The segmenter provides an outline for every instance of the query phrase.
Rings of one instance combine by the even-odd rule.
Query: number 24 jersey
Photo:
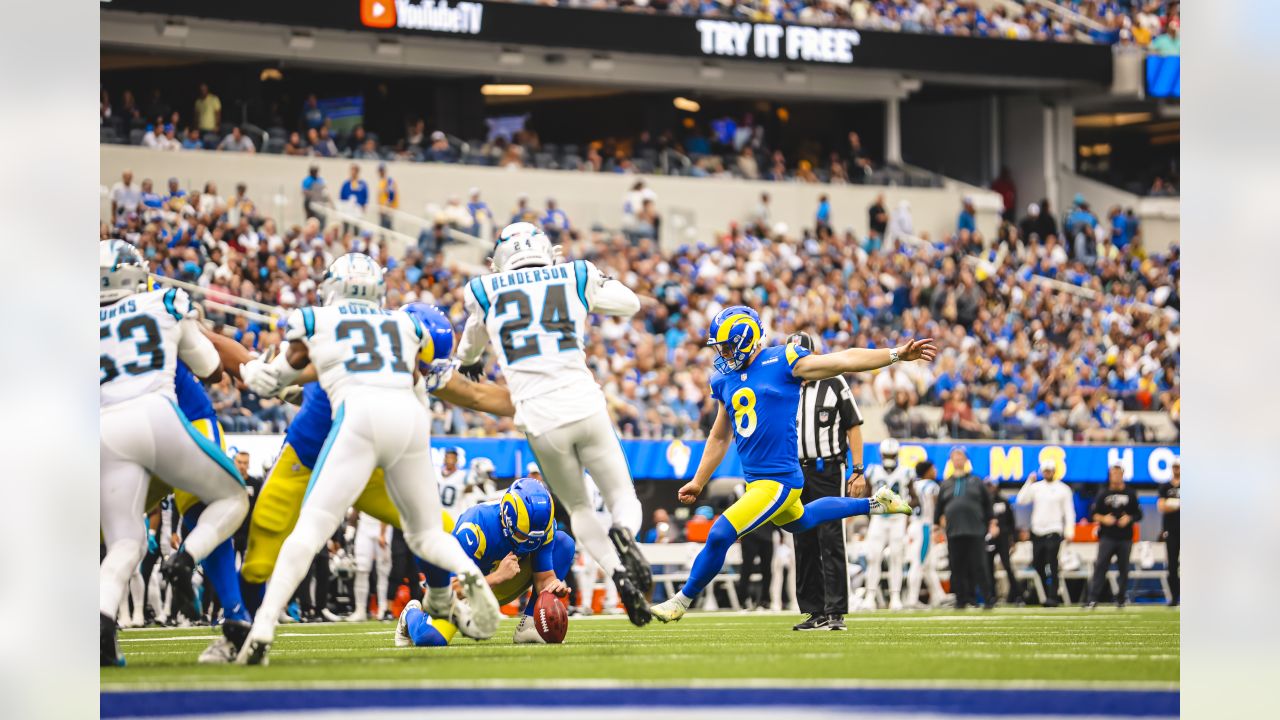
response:
[[[804,348],[793,344],[764,348],[747,367],[728,373],[715,373],[710,382],[712,397],[723,404],[732,422],[735,443],[746,480],[771,479],[793,488],[803,487],[803,479],[798,460],[798,441],[796,421],[802,379],[792,374],[792,368],[799,359],[811,353]]]
[[[351,392],[363,388],[402,389],[412,393],[414,381],[413,370],[424,341],[424,330],[416,319],[402,311],[384,309],[371,302],[347,299],[333,305],[295,310],[288,317],[287,340],[305,342],[317,371],[320,384],[327,394],[334,412]]]

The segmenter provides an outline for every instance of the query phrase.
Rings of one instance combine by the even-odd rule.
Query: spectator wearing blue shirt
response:
[[[570,229],[570,223],[566,213],[558,207],[554,198],[547,198],[547,210],[540,221],[543,228],[553,241],[558,240],[563,233],[567,233]]]
[[[168,181],[168,193],[163,200],[167,204],[176,198],[185,202],[188,193],[180,188],[178,179],[172,176]]]
[[[340,200],[344,202],[354,202],[360,209],[361,214],[365,212],[369,198],[369,189],[367,183],[359,177],[360,172],[358,164],[351,164],[350,169],[350,178],[343,183],[340,192]]]
[[[144,179],[141,186],[141,203],[144,208],[155,210],[159,210],[163,208],[164,202],[164,198],[153,191],[153,182],[149,179]]]
[[[819,197],[819,201],[815,219],[818,228],[831,228],[831,208],[829,198],[825,193]]]
[[[1075,253],[1075,259],[1091,264],[1096,257],[1096,251],[1094,247],[1094,232],[1099,222],[1089,208],[1089,204],[1082,194],[1078,193],[1073,198],[1074,207],[1068,215],[1064,223],[1066,236],[1072,240]]]
[[[957,225],[957,232],[967,230],[971,233],[976,232],[976,221],[973,202],[971,197],[966,197],[963,199],[962,210],[958,216]]]
[[[309,174],[301,183],[305,213],[307,218],[315,218],[319,215],[312,209],[311,205],[326,205],[330,203],[326,182],[319,175],[319,167],[314,165],[309,168]]]
[[[324,123],[324,115],[322,110],[318,106],[317,96],[311,93],[306,99],[301,113],[300,122],[301,126],[308,129],[319,129]]]
[[[480,189],[476,187],[472,187],[469,192],[469,201],[466,207],[472,218],[473,223],[470,231],[473,236],[480,237],[483,224],[487,221],[491,226],[493,219],[493,212],[485,202],[480,198]]]
[[[186,131],[180,146],[185,150],[200,149],[205,149],[199,130],[194,127],[190,127]]]

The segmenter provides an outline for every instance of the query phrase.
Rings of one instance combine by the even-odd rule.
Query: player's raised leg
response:
[[[635,541],[643,519],[643,510],[636,494],[634,484],[619,440],[607,413],[602,410],[593,418],[588,418],[586,431],[590,434],[589,440],[578,444],[581,463],[591,475],[603,498],[613,521],[613,527],[609,528],[609,536],[632,581],[646,598],[653,587],[651,569]]]

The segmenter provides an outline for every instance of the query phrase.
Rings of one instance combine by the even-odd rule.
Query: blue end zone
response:
[[[630,687],[605,689],[594,688],[518,689],[407,688],[403,689],[290,690],[102,692],[100,709],[102,718],[171,716],[385,708],[404,710],[414,708],[432,709],[497,707],[636,708],[662,706],[683,708],[772,707],[838,711],[871,711],[891,713],[940,713],[975,716],[1007,716],[1011,715],[1177,717],[1181,709],[1177,690],[995,689],[825,688],[692,688]]]

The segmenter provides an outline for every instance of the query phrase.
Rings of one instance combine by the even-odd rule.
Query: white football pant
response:
[[[603,405],[596,414],[559,427],[537,436],[529,436],[528,440],[549,487],[569,512],[572,527],[578,542],[604,570],[609,578],[622,564],[596,514],[584,475],[584,470],[590,473],[603,498],[615,524],[623,527],[633,536],[639,531],[643,514],[621,445],[606,410]]]
[[[938,606],[944,594],[937,570],[937,548],[932,541],[933,526],[914,517],[908,529],[907,556],[908,571],[904,602],[909,606],[918,606],[920,602],[920,591],[922,578],[927,583],[930,606]]]
[[[176,405],[162,395],[149,394],[100,409],[100,521],[107,551],[100,568],[100,613],[114,618],[126,584],[146,553],[146,529],[143,522],[144,506],[151,475],[200,498],[207,506],[184,542],[185,550],[198,562],[239,528],[248,511],[249,499],[234,464],[219,448],[184,421]]]
[[[775,541],[773,557],[771,565],[770,600],[770,610],[780,610],[798,607],[796,584],[796,562],[793,535],[787,532],[774,533]],[[789,600],[788,604],[783,605],[783,594],[784,586]],[[784,570],[787,578],[783,580]]]
[[[876,515],[870,517],[864,547],[867,563],[867,576],[866,585],[870,599],[874,600],[877,606],[882,606],[880,591],[881,561],[887,558],[889,569],[889,581],[888,594],[890,607],[896,607],[901,601],[901,593],[903,578],[903,553],[908,518],[903,515]]]
[[[391,557],[390,542],[383,548],[378,543],[378,534],[371,535],[358,529],[355,540],[355,561],[356,575],[354,585],[354,616],[363,617],[367,614],[369,587],[369,575],[376,565],[377,584],[375,589],[379,615],[388,611],[388,598]],[[361,522],[368,522],[367,516],[361,516]]]

